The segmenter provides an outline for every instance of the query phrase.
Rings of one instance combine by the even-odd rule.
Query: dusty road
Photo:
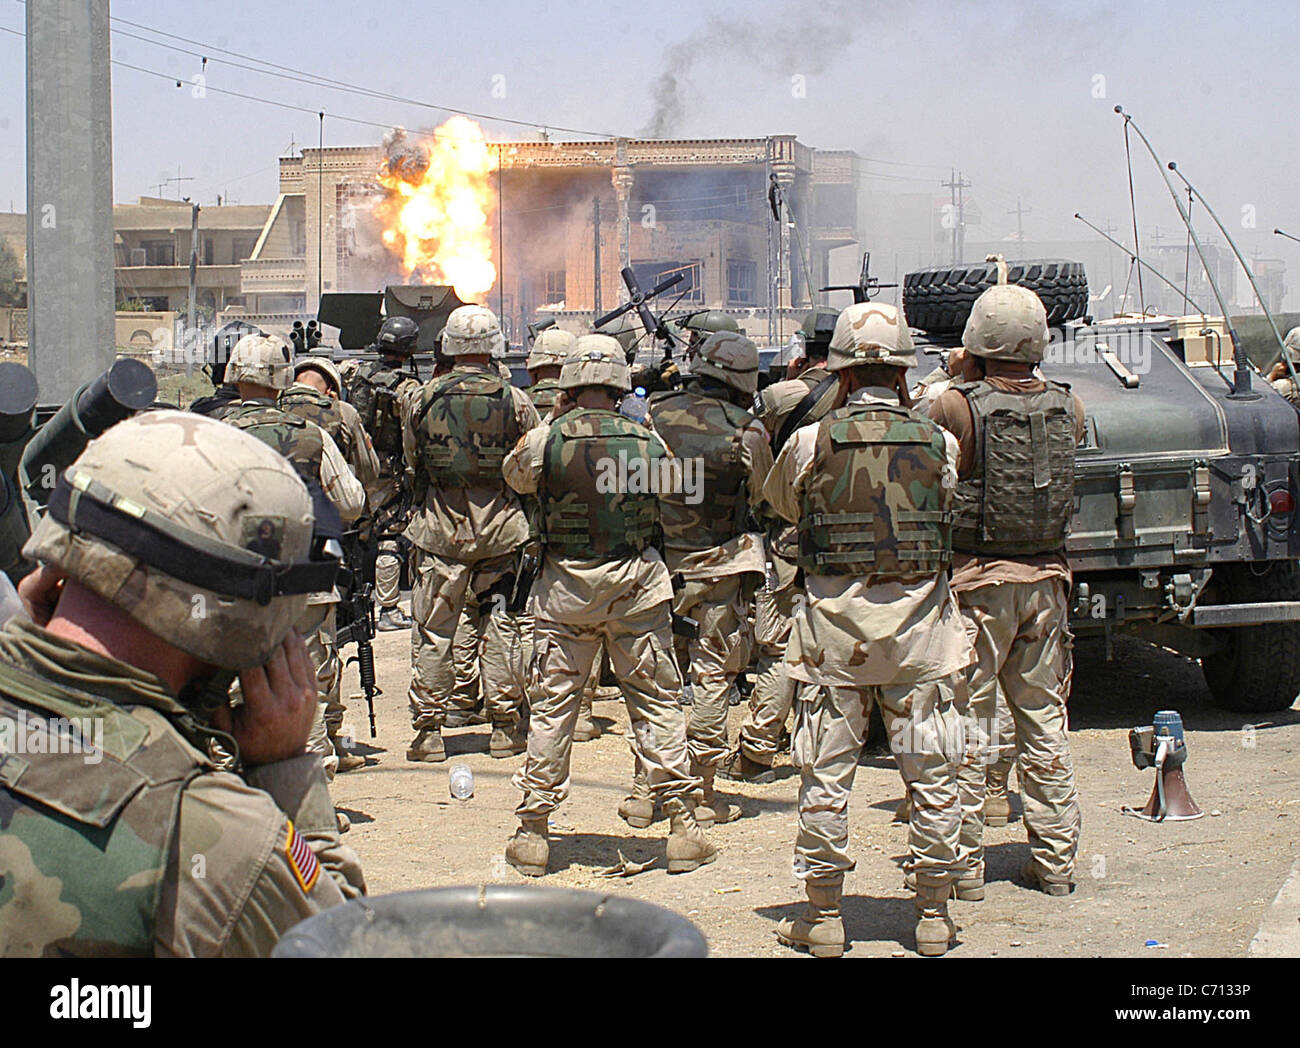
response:
[[[1072,705],[1073,747],[1083,814],[1083,836],[1075,893],[1056,900],[1018,885],[1014,877],[1028,854],[1020,821],[988,832],[989,889],[985,902],[953,904],[961,935],[953,956],[1241,956],[1300,851],[1300,714],[1294,710],[1248,719],[1213,707],[1196,663],[1134,642],[1118,642],[1115,662],[1105,663],[1099,646],[1080,644]],[[610,891],[651,900],[692,918],[718,956],[793,956],[772,935],[776,921],[797,909],[803,892],[790,874],[797,779],[788,764],[772,786],[724,785],[742,803],[746,818],[711,832],[722,853],[715,863],[692,874],[668,877],[663,865],[664,821],[638,832],[615,814],[632,776],[622,702],[598,702],[604,737],[575,747],[571,797],[553,819],[550,884]],[[372,894],[429,886],[524,880],[502,859],[519,794],[509,780],[523,758],[497,761],[487,755],[488,729],[480,726],[447,732],[448,763],[418,766],[403,759],[411,735],[405,697],[409,643],[406,633],[384,633],[376,641],[378,677],[386,692],[377,702],[378,739],[368,740],[362,703],[353,703],[348,719],[368,767],[337,778],[333,787],[336,804],[353,820],[349,840],[361,856]],[[902,787],[891,758],[867,758],[857,775],[851,810],[852,848],[858,866],[845,881],[845,920],[851,957],[912,955],[912,907],[898,867],[906,850],[906,830],[890,821]],[[1145,803],[1154,774],[1135,770],[1129,759],[1126,731],[1161,707],[1180,710],[1188,732],[1187,782],[1206,816],[1193,822],[1152,825],[1121,814],[1121,806]],[[474,798],[460,803],[448,794],[448,770],[459,759],[472,767],[476,785]],[[617,862],[619,850],[633,862],[658,857],[656,865],[631,879],[603,880],[594,871]],[[355,667],[346,669],[344,696],[357,690]],[[732,737],[742,711],[732,709]]]

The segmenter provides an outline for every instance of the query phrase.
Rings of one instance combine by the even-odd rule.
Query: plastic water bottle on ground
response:
[[[474,780],[472,771],[466,763],[457,763],[450,768],[449,775],[449,789],[452,797],[462,801],[467,800],[473,796],[474,790]]]

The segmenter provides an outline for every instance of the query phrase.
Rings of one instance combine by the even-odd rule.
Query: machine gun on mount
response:
[[[871,301],[880,290],[888,288],[896,288],[900,286],[894,283],[882,284],[878,278],[870,275],[870,252],[865,252],[859,282],[855,285],[836,285],[826,286],[819,289],[820,293],[835,291],[850,291],[853,295],[854,304],[859,304]]]
[[[686,279],[685,274],[680,272],[660,282],[646,292],[641,289],[633,269],[629,265],[620,272],[629,295],[629,301],[612,311],[596,318],[593,325],[597,330],[627,313],[635,311],[648,337],[663,347],[662,359],[656,364],[650,364],[633,371],[632,385],[653,392],[673,388],[680,383],[673,357],[673,347],[684,349],[679,338],[667,324],[662,316],[657,316],[647,303]],[[637,354],[634,347],[627,350],[628,365],[634,365]]]

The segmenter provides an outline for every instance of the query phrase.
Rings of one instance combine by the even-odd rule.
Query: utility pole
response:
[[[952,233],[952,264],[956,265],[964,253],[964,189],[971,187],[972,183],[964,178],[961,172],[953,170],[948,181],[940,184],[949,188],[951,199],[949,217],[953,220]]]
[[[38,381],[42,405],[63,404],[82,383],[110,367],[115,357],[115,278],[112,215],[112,127],[109,23],[109,0],[44,0],[26,5],[27,270],[29,289],[29,361]]]
[[[1024,244],[1023,215],[1032,213],[1032,209],[1023,207],[1020,199],[1018,196],[1016,209],[1007,211],[1008,214],[1015,214],[1017,217],[1017,241],[1019,249],[1023,254]]]
[[[197,202],[190,202],[192,212],[191,233],[191,249],[188,274],[188,299],[185,355],[187,375],[192,373],[193,350],[197,348],[196,319],[196,285],[198,262],[198,219],[200,208]],[[185,200],[189,202],[188,196]]]
[[[593,198],[593,247],[594,251],[593,294],[593,318],[603,314],[602,298],[601,233],[601,212],[599,195]]]

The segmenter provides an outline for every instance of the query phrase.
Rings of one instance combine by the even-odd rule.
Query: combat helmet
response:
[[[211,665],[234,670],[265,664],[306,609],[308,594],[331,590],[339,563],[335,556],[312,558],[314,530],[319,516],[308,489],[287,460],[269,446],[231,425],[187,412],[159,410],[121,421],[89,444],[58,480],[47,509],[23,551],[27,559],[50,565],[114,605],[163,640]]]
[[[504,350],[504,340],[497,315],[486,307],[479,305],[463,305],[451,312],[441,335],[441,350],[446,356],[481,355],[490,356]]]
[[[1293,362],[1300,362],[1300,326],[1290,328],[1284,339],[1284,346],[1290,355]]]
[[[412,318],[404,316],[393,316],[385,319],[380,328],[376,341],[379,353],[386,356],[408,356],[414,353],[419,334],[419,327]]]
[[[712,377],[743,393],[753,395],[757,389],[759,360],[758,349],[754,343],[743,335],[730,331],[720,331],[709,335],[700,346],[692,370],[692,375]]]
[[[325,377],[332,385],[336,393],[341,397],[344,388],[341,374],[336,364],[328,357],[317,354],[299,356],[293,362],[293,374],[296,379],[301,372],[308,370],[315,370]]]
[[[640,340],[643,332],[632,312],[628,311],[616,317],[595,329],[595,333],[612,337],[619,343],[625,354],[633,351]]]
[[[866,365],[877,364],[908,368],[916,367],[917,359],[911,333],[902,310],[892,305],[878,302],[866,302],[853,304],[839,314],[829,346],[827,369],[831,371]]]
[[[826,347],[834,334],[835,327],[840,311],[830,307],[819,306],[808,312],[805,316],[800,328],[805,347],[812,346]]]
[[[561,366],[573,350],[577,339],[572,333],[552,326],[540,333],[535,340],[524,364],[528,370],[549,366]]]
[[[278,390],[286,389],[291,385],[293,372],[291,353],[287,342],[274,336],[250,334],[239,339],[232,351],[226,369],[225,380],[230,383],[244,382]]]
[[[718,332],[731,332],[741,334],[741,330],[736,320],[721,310],[708,310],[690,315],[681,325],[685,330],[693,333],[697,341],[705,339],[711,334]]]
[[[601,334],[592,334],[577,338],[573,351],[565,361],[558,380],[561,389],[570,390],[591,386],[603,386],[629,393],[631,388],[629,368],[623,351],[617,340],[610,336]]]
[[[1046,311],[1036,292],[1018,285],[996,284],[986,289],[975,301],[964,329],[962,341],[964,348],[972,354],[983,358],[1036,364],[1042,360],[1049,340]]]

